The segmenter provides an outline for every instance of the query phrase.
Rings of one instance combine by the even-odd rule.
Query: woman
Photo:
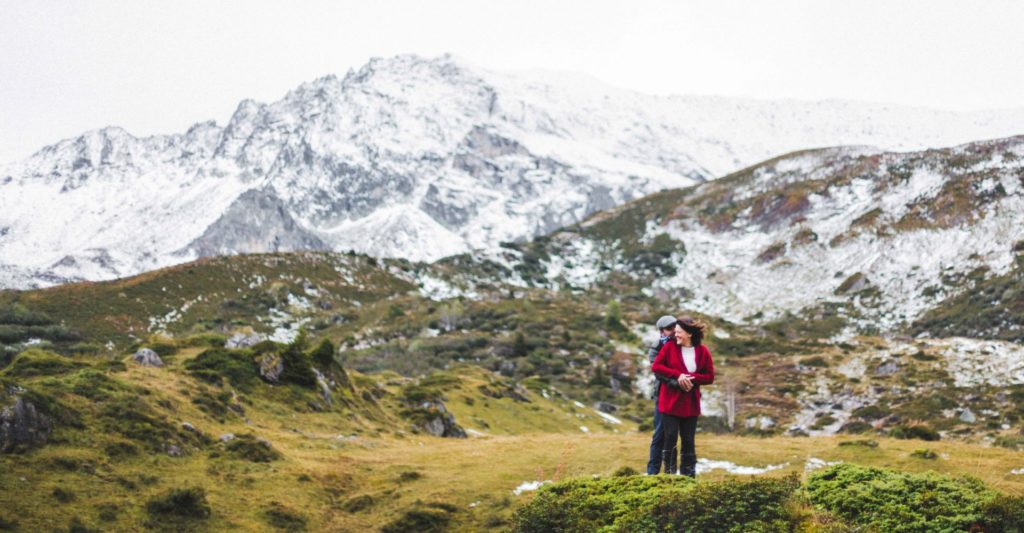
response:
[[[652,364],[652,372],[675,379],[680,387],[661,387],[658,403],[664,431],[663,460],[666,473],[676,473],[675,444],[678,437],[682,439],[680,474],[695,477],[696,471],[695,435],[697,419],[701,412],[700,399],[700,385],[708,385],[714,382],[714,368],[710,351],[702,343],[707,327],[702,321],[689,317],[680,317],[675,328],[675,342],[666,342]]]

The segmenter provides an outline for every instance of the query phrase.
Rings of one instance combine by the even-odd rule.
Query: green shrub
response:
[[[152,451],[164,451],[169,444],[181,444],[185,437],[178,432],[176,427],[163,416],[153,410],[151,406],[140,398],[128,396],[124,396],[105,402],[99,413],[101,424],[104,430],[117,433],[131,440],[143,443]]]
[[[640,474],[635,468],[628,466],[623,466],[616,470],[612,475],[615,477],[621,477],[634,476]]]
[[[259,380],[259,369],[251,354],[244,350],[230,351],[219,347],[205,350],[194,358],[185,362],[185,367],[188,372],[195,377],[212,384],[219,385],[226,379],[233,386],[241,390],[248,390]]]
[[[422,478],[423,477],[421,473],[416,471],[402,471],[399,476],[399,482],[405,482],[414,481]]]
[[[929,460],[933,460],[938,458],[938,454],[933,450],[925,448],[920,449],[916,449],[910,453],[910,457]]]
[[[311,353],[310,356],[313,362],[320,367],[324,371],[335,363],[335,345],[328,339],[323,339]]]
[[[856,440],[844,441],[837,444],[840,446],[851,446],[872,448],[876,448],[880,445],[876,440],[864,439],[860,439]]]
[[[273,527],[279,529],[289,531],[302,531],[306,529],[306,518],[299,513],[277,502],[271,502],[269,506],[263,510],[263,518]]]
[[[985,503],[982,507],[984,530],[990,532],[1008,532],[1019,533],[1024,532],[1024,496],[1016,496],[1000,495]]]
[[[53,320],[45,314],[31,311],[20,304],[13,304],[6,306],[0,307],[0,324],[9,324],[27,326],[39,326],[52,324]]]
[[[198,407],[202,411],[210,415],[222,423],[228,416],[232,416],[235,412],[230,409],[230,404],[232,397],[231,391],[227,390],[222,390],[215,392],[203,387],[192,398],[192,403]]]
[[[79,342],[68,347],[67,352],[77,355],[95,355],[103,351],[103,347],[98,344],[83,342]]]
[[[811,357],[802,359],[799,361],[801,365],[812,367],[829,367],[828,363],[823,357],[819,356],[813,356]]]
[[[971,478],[948,478],[934,473],[914,474],[841,463],[811,475],[806,484],[806,493],[813,503],[840,517],[869,530],[901,532],[964,531],[983,521],[983,505],[995,495],[979,481]]]
[[[730,480],[719,482],[697,484],[685,494],[670,494],[664,499],[657,501],[651,509],[635,509],[616,524],[616,530],[625,532],[640,531],[724,531],[733,532],[764,531],[787,531],[796,529],[797,517],[791,514],[792,499],[800,484],[796,474],[783,478],[753,478],[748,481]]]
[[[69,489],[65,489],[61,487],[57,487],[53,489],[52,494],[59,502],[63,503],[67,503],[74,500],[75,496],[74,492]]]
[[[258,438],[251,434],[240,434],[225,444],[225,448],[229,454],[235,458],[255,462],[269,462],[277,460],[281,458],[281,454],[266,440]]]
[[[512,518],[512,531],[523,532],[552,531],[594,531],[603,526],[610,525],[635,509],[651,509],[656,502],[665,498],[671,493],[684,493],[694,483],[689,477],[663,476],[630,476],[624,477],[589,479],[576,479],[542,486],[530,502],[517,510]]]
[[[190,488],[177,488],[158,496],[149,499],[146,505],[146,510],[154,519],[167,518],[194,519],[206,519],[213,513],[206,498],[205,489],[198,487]]]
[[[294,341],[286,346],[280,353],[281,358],[284,368],[279,378],[280,383],[292,383],[305,387],[312,387],[316,385],[316,378],[312,368],[309,356],[305,353],[306,345],[306,338],[303,330]]]
[[[173,355],[178,352],[178,347],[176,343],[164,341],[157,341],[146,344],[146,346],[162,357]]]
[[[351,498],[344,503],[343,508],[346,511],[350,513],[354,513],[362,511],[372,506],[375,501],[371,495],[367,494],[363,494]]]
[[[99,520],[106,522],[111,522],[116,521],[120,509],[118,505],[114,503],[103,503],[98,505],[97,506]]]
[[[936,441],[940,440],[940,436],[938,432],[926,424],[920,423],[915,424],[905,424],[897,426],[890,431],[890,435],[895,438],[902,439],[918,439],[928,441]]]
[[[85,366],[84,363],[47,351],[36,349],[29,349],[17,355],[8,367],[3,370],[3,375],[14,378],[24,378],[40,376],[51,376],[63,374]]]
[[[425,533],[447,531],[449,527],[455,507],[443,503],[429,503],[425,505],[419,505],[406,511],[400,516],[380,529],[382,533],[405,533],[414,531]]]
[[[190,347],[207,347],[220,348],[224,346],[227,340],[226,336],[210,333],[204,333],[186,337],[181,343],[182,345]]]
[[[129,386],[118,380],[111,378],[101,371],[87,367],[68,377],[66,382],[71,392],[75,394],[94,401],[104,401],[119,395],[134,395],[133,391]]]
[[[530,502],[516,511],[512,519],[512,532],[552,531],[588,532],[593,531],[742,531],[772,529],[788,529],[794,520],[789,510],[790,501],[799,485],[798,479],[794,475],[784,478],[761,478],[748,481],[694,482],[690,478],[671,476],[632,476],[571,480],[542,487]]]

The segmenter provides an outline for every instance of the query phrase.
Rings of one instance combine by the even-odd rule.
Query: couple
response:
[[[700,385],[708,385],[714,382],[714,369],[710,351],[702,344],[707,327],[702,321],[689,317],[662,316],[656,323],[661,339],[647,351],[652,365],[652,370],[657,380],[654,392],[655,405],[654,432],[651,444],[647,475],[658,474],[663,462],[665,474],[677,474],[676,449],[676,440],[682,438],[680,473],[691,477],[696,475],[695,433],[700,409]]]

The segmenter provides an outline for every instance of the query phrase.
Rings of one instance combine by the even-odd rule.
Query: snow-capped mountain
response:
[[[81,279],[110,279],[213,254],[305,249],[355,250],[381,256],[428,260],[538,235],[578,221],[592,213],[659,190],[695,184],[790,150],[816,146],[867,144],[894,150],[917,149],[1019,133],[1024,127],[1024,112],[960,113],[836,101],[814,103],[758,101],[701,96],[657,97],[613,88],[581,76],[490,72],[449,56],[432,59],[402,56],[375,60],[341,78],[329,76],[302,85],[271,105],[243,100],[226,126],[200,122],[183,134],[136,137],[118,128],[104,128],[44,148],[25,161],[0,167],[0,287],[30,287]]]
[[[845,147],[803,151],[775,159],[694,188],[660,193],[597,214],[580,224],[554,233],[534,246],[533,257],[541,257],[539,285],[587,287],[624,272],[638,279],[640,289],[665,301],[740,323],[769,322],[791,315],[802,320],[855,326],[863,332],[902,331],[929,312],[941,311],[912,331],[1018,339],[1024,334],[1024,315],[1020,315],[1020,280],[1024,270],[1024,135],[935,150],[901,153]],[[976,289],[983,298],[964,303],[956,298]],[[494,256],[496,261],[519,261],[512,251]],[[956,304],[959,311],[951,314],[945,307]]]

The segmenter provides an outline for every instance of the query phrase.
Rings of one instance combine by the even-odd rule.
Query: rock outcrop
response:
[[[263,355],[259,360],[259,372],[262,378],[268,382],[274,384],[279,383],[280,377],[284,370],[284,363],[280,354],[269,352]]]
[[[455,417],[447,409],[443,402],[435,399],[421,402],[412,410],[415,421],[414,428],[437,437],[466,438],[467,434],[465,430],[455,422]]]
[[[148,348],[143,348],[132,354],[132,360],[143,366],[150,367],[163,367],[163,362],[159,355],[154,351]]]
[[[267,339],[265,335],[254,333],[247,333],[239,332],[232,335],[225,343],[225,348],[230,349],[241,349],[253,346]]]
[[[51,434],[52,426],[50,419],[35,405],[30,401],[19,395],[20,389],[13,388],[4,393],[6,405],[0,411],[0,453],[12,453],[21,452],[44,445]]]

